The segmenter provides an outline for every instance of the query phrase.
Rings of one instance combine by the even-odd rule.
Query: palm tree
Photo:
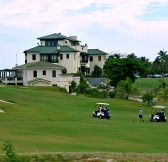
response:
[[[159,54],[158,59],[160,63],[160,69],[161,71],[160,70],[161,74],[163,74],[167,72],[167,68],[168,58],[167,51],[164,51],[164,49],[162,50],[160,50],[158,54],[158,56]]]
[[[127,76],[126,80],[121,80],[117,85],[117,90],[122,91],[124,91],[122,92],[126,95],[126,99],[128,99],[130,94],[132,93],[133,89],[132,84],[132,80],[128,77]]]

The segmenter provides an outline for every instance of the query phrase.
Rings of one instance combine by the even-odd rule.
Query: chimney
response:
[[[76,40],[77,40],[77,36],[70,36],[69,38]]]
[[[58,33],[59,37],[61,37],[61,33]]]

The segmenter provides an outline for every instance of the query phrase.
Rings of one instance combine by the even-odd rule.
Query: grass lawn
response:
[[[135,87],[142,90],[152,90],[158,88],[161,84],[162,83],[158,80],[162,80],[166,83],[168,83],[168,77],[163,77],[165,78],[142,78],[136,79],[135,84],[134,82],[134,87]]]
[[[5,141],[11,141],[17,152],[23,153],[34,152],[104,152],[153,153],[168,153],[168,123],[158,123],[150,122],[149,119],[151,108],[138,102],[119,99],[100,99],[88,98],[82,95],[74,96],[64,93],[58,91],[57,87],[30,87],[26,88],[17,86],[9,86],[5,87],[0,87],[0,100],[6,100],[15,104],[9,104],[0,102],[0,109],[4,109],[5,113],[0,113],[0,144],[1,148]],[[92,118],[92,112],[96,102],[107,102],[110,104],[111,114],[111,120],[104,119]],[[139,122],[138,115],[138,109],[143,106],[145,122]],[[0,153],[2,153],[2,149],[0,149]]]

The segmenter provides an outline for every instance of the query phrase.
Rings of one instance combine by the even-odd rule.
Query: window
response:
[[[60,54],[60,60],[63,60],[63,54]]]
[[[69,59],[69,54],[66,54],[66,58]]]
[[[53,63],[58,63],[58,55],[56,55],[52,54],[54,55],[50,54],[46,55],[42,54],[40,57],[41,62],[42,61],[45,61]]]
[[[90,56],[90,60],[92,63],[93,59],[93,56]]]
[[[98,61],[101,61],[101,56],[98,56]]]
[[[33,54],[32,56],[32,60],[36,60],[36,54]]]
[[[45,46],[57,46],[58,42],[55,40],[46,40],[45,42]]]
[[[25,60],[25,64],[27,64],[27,60]]]
[[[43,70],[43,75],[46,75],[46,70]]]
[[[76,59],[76,55],[74,53],[74,61]]]
[[[33,77],[35,77],[36,79],[37,75],[37,71],[33,71]]]
[[[56,77],[56,71],[54,69],[52,72],[52,77]]]

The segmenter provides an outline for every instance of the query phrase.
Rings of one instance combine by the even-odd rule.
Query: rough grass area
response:
[[[85,152],[81,153],[63,152],[60,152],[56,153],[42,153],[22,154],[18,154],[17,157],[17,162],[167,162],[168,156],[168,154],[160,154],[154,153],[156,154],[151,154],[127,153],[119,153],[101,152],[91,153]],[[1,155],[0,157],[0,161],[2,162],[6,162],[5,157]]]

